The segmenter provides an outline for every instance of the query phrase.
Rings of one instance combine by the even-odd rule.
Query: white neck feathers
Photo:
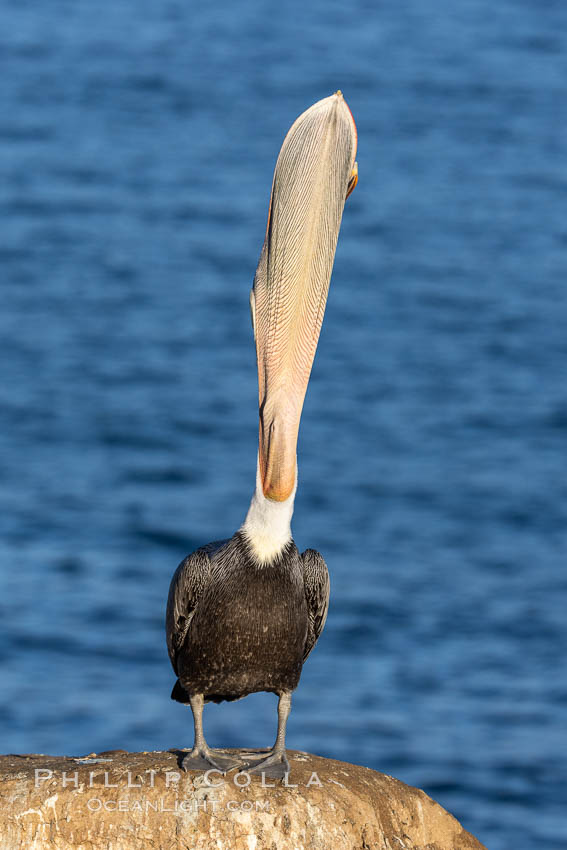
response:
[[[287,500],[279,502],[268,499],[264,496],[258,470],[257,468],[256,487],[245,521],[240,530],[246,538],[256,558],[260,564],[268,563],[276,557],[292,539],[291,530],[291,520],[293,513],[295,495],[297,487],[297,470],[296,468],[295,485],[293,491]]]

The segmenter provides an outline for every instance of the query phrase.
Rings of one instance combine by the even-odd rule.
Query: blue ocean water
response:
[[[346,206],[325,322],[302,421],[294,534],[299,546],[323,552],[332,576],[332,600],[325,633],[304,670],[289,725],[288,746],[368,765],[425,789],[492,850],[566,849],[567,561],[567,295],[566,168],[567,6],[533,0],[384,1],[205,4],[135,0],[5,2],[0,7],[0,561],[1,751],[79,754],[113,748],[146,750],[191,744],[191,715],[168,698],[174,678],[164,644],[163,613],[170,577],[180,559],[197,545],[232,534],[245,515],[254,484],[257,431],[257,387],[247,298],[263,237],[274,160],[288,125],[312,102],[342,88],[358,124],[360,181]],[[275,734],[275,698],[260,694],[236,704],[206,707],[205,728],[211,745],[266,746]]]

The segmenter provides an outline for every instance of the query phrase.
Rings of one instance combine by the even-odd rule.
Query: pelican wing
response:
[[[211,561],[208,550],[208,546],[195,551],[184,559],[175,572],[170,585],[166,613],[166,633],[168,652],[174,671],[177,676],[177,658],[180,650],[186,638],[188,630],[200,597],[208,583],[211,571]]]
[[[327,566],[322,556],[316,550],[308,549],[301,556],[303,564],[305,594],[308,610],[308,630],[303,658],[306,659],[314,647],[324,627],[327,616],[330,591],[330,581]]]

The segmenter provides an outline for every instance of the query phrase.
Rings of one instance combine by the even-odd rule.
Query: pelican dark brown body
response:
[[[235,700],[259,691],[279,693],[294,690],[298,685],[303,662],[315,644],[322,625],[321,607],[326,601],[328,590],[323,559],[311,549],[300,555],[294,542],[290,541],[278,556],[268,564],[258,565],[243,534],[238,531],[231,539],[216,546],[200,549],[181,563],[172,581],[168,608],[170,641],[181,644],[173,650],[178,678],[171,697],[181,703],[189,703],[189,693],[203,693],[205,701]],[[174,619],[177,597],[189,597],[187,580],[197,572],[201,575],[202,589],[194,613],[186,616],[184,636],[180,641]]]
[[[191,704],[195,712],[193,695],[199,695],[198,706],[205,702],[233,701],[260,690],[288,696],[298,686],[303,663],[315,645],[325,623],[329,598],[329,576],[324,560],[315,550],[307,550],[300,555],[292,539],[270,562],[259,563],[243,531],[239,531],[229,540],[203,546],[181,562],[171,582],[166,615],[166,628],[168,648],[173,667],[178,676],[171,695],[175,701]],[[220,767],[228,767],[221,755],[216,757]],[[197,756],[212,764],[213,760],[201,753]]]
[[[285,752],[285,731],[291,705],[291,693],[298,686],[303,664],[324,627],[329,601],[329,576],[323,557],[310,548],[300,555],[290,533],[297,480],[296,444],[303,403],[322,322],[345,199],[356,184],[356,127],[340,91],[312,106],[294,122],[283,143],[275,169],[266,235],[250,300],[257,356],[259,385],[259,442],[256,488],[243,526],[228,540],[203,546],[184,559],[175,573],[170,586],[166,618],[167,647],[177,679],[171,698],[191,705],[195,727],[195,744],[181,764],[186,769],[230,769],[235,766],[282,776],[289,768]],[[224,753],[210,750],[203,735],[202,716],[204,701],[237,700],[259,690],[278,694],[278,730],[275,745],[264,759],[231,761]]]

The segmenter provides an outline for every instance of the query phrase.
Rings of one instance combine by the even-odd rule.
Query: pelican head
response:
[[[339,91],[313,105],[296,119],[285,138],[277,160],[273,180],[266,234],[251,293],[251,310],[256,344],[259,386],[259,479],[264,497],[275,502],[284,502],[294,494],[296,483],[296,450],[301,413],[322,323],[345,200],[357,183],[356,149],[357,143],[356,125],[340,90]]]

